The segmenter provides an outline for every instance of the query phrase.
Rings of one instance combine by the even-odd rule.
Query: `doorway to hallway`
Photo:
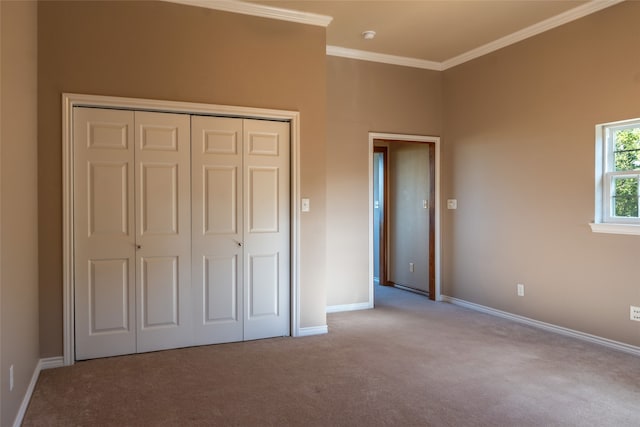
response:
[[[439,299],[439,212],[439,199],[437,167],[439,163],[439,138],[404,135],[370,134],[371,184],[370,220],[371,226],[371,292],[379,285],[395,286],[427,295],[433,300]]]

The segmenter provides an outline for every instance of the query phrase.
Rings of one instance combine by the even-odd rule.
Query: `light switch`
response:
[[[423,200],[422,203],[423,206],[421,206],[425,209],[428,209],[429,206],[428,201],[429,200]]]
[[[301,201],[301,211],[304,212],[309,212],[310,210],[310,199],[306,198],[303,198]]]
[[[448,199],[447,202],[447,209],[453,210],[457,209],[457,199]]]

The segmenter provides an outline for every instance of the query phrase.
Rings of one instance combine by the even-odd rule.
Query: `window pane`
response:
[[[636,170],[640,170],[640,128],[632,128],[630,129],[618,130],[614,132],[614,139],[615,143],[614,148],[614,153],[615,171]]]
[[[634,177],[622,177],[613,179],[614,192],[613,199],[614,216],[621,217],[638,217],[638,176]]]

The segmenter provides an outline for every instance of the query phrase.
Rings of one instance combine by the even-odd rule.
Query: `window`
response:
[[[626,234],[640,234],[640,119],[609,123],[596,126],[596,215],[594,223],[590,225],[593,231]]]

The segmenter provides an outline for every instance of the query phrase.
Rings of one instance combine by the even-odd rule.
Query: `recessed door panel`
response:
[[[262,132],[251,130],[246,133],[249,139],[247,147],[248,149],[248,155],[255,155],[278,156],[280,149],[280,134],[276,132]]]
[[[129,306],[129,270],[128,259],[89,260],[89,299],[91,326],[90,334],[118,333],[130,331]]]
[[[228,256],[213,256],[204,258],[205,281],[204,285],[205,293],[205,305],[204,309],[206,314],[205,323],[222,322],[234,322],[238,321],[237,310],[237,297],[238,293],[237,266],[238,257],[234,255]]]
[[[204,168],[204,184],[205,188],[204,192],[205,220],[205,234],[237,234],[237,213],[238,200],[237,191],[237,182],[238,168],[235,166],[208,166]]]
[[[139,195],[142,227],[141,234],[178,234],[178,229],[178,164],[147,164],[141,163],[141,186]]]
[[[143,151],[155,150],[160,151],[178,151],[178,139],[179,129],[177,126],[169,125],[158,125],[144,124],[144,123],[139,126],[140,138],[140,149]]]
[[[111,122],[102,120],[94,116],[94,118],[86,122],[87,138],[87,146],[91,149],[106,149],[113,150],[115,149],[128,150],[128,132],[131,124],[125,121],[115,121]]]
[[[277,167],[249,167],[248,197],[249,227],[248,231],[251,233],[277,233],[279,225],[279,212],[280,206],[279,201],[280,197],[279,170]]]
[[[141,259],[142,278],[142,303],[141,307],[143,311],[142,316],[143,321],[142,329],[157,327],[161,327],[174,326],[178,325],[178,266],[176,257],[150,257]]]
[[[93,236],[97,234],[110,235],[116,234],[127,235],[129,228],[128,179],[128,162],[89,162],[87,183],[88,197],[88,235]]]
[[[279,302],[278,293],[279,289],[278,270],[279,266],[278,257],[278,253],[274,254],[248,255],[249,263],[249,276],[248,280],[249,296],[249,310],[248,317],[252,319],[260,317],[271,316],[277,316],[279,312]]]
[[[203,139],[203,152],[209,154],[215,154],[238,155],[238,133],[233,125],[228,129],[222,129],[218,130],[208,129],[202,131]],[[216,120],[219,118],[214,118],[212,119]]]

